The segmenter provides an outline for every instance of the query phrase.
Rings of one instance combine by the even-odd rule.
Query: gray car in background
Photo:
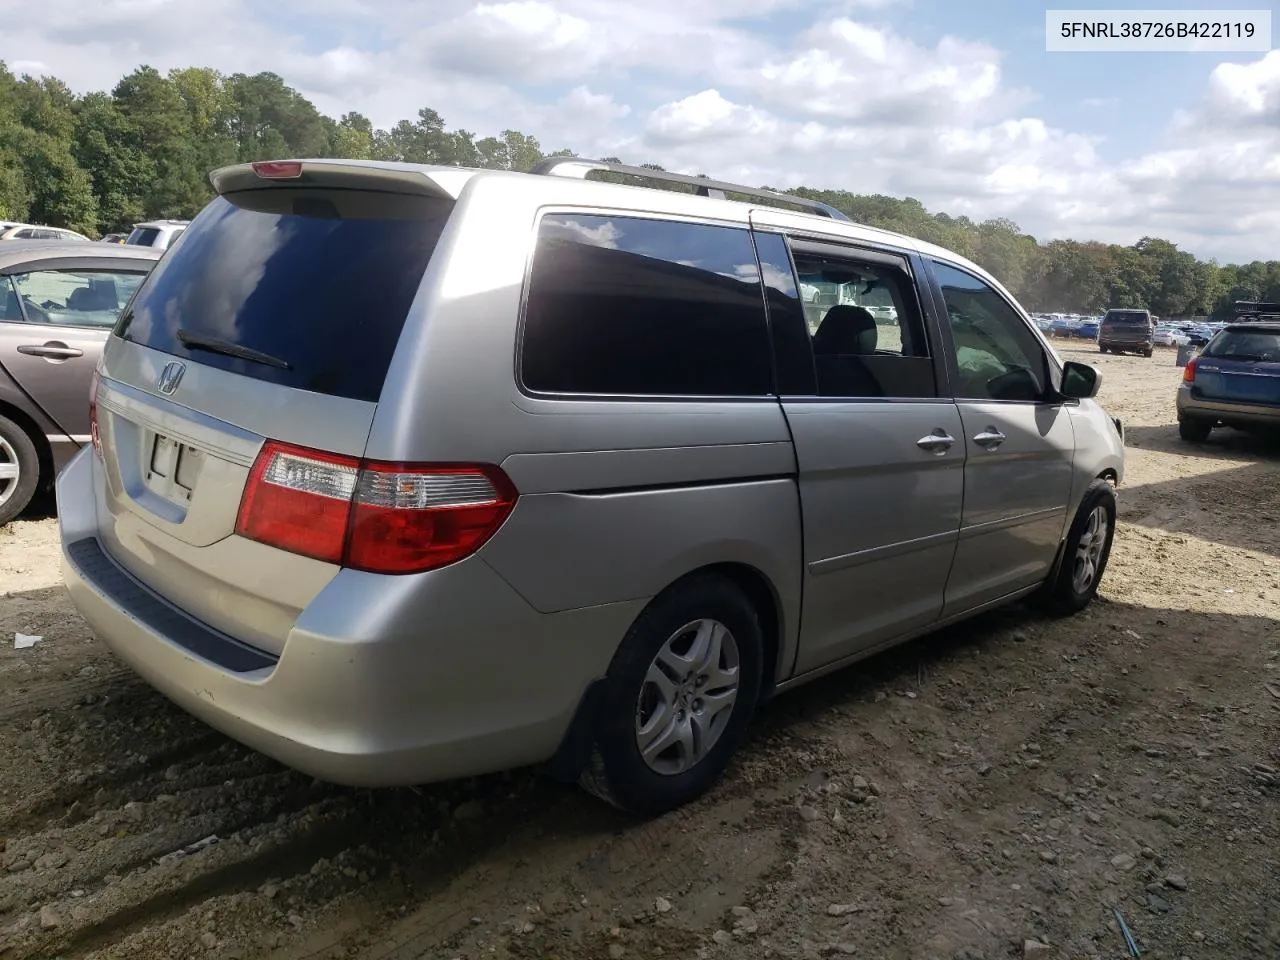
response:
[[[320,779],[371,786],[420,783],[539,763],[624,808],[650,815],[692,800],[721,776],[761,700],[940,626],[1025,596],[1067,613],[1091,602],[1108,559],[1124,462],[1121,428],[1096,404],[1097,370],[1058,359],[1017,303],[990,275],[958,255],[904,236],[856,226],[828,206],[711,181],[564,159],[531,174],[353,161],[255,162],[214,172],[215,198],[143,284],[107,345],[95,394],[97,445],[74,458],[57,481],[65,582],[95,634],[162,693],[224,732]],[[678,183],[680,192],[587,179],[592,171]]]
[[[120,312],[163,251],[77,242],[14,240],[0,244],[0,525],[18,515],[38,490],[51,484],[56,471],[90,439],[89,399],[92,376],[105,341]]]

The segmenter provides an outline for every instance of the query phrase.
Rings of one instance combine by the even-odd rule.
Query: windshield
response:
[[[1280,332],[1252,331],[1222,331],[1204,350],[1203,355],[1209,357],[1247,361],[1280,361]]]
[[[252,189],[214,199],[148,277],[116,330],[118,335],[151,348],[250,377],[310,391],[376,402],[409,310],[453,202],[370,190]],[[268,365],[251,359],[263,355],[279,362]]]

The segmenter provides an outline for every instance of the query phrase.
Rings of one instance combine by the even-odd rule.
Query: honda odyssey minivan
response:
[[[626,809],[651,815],[694,799],[721,775],[761,700],[945,624],[1026,596],[1069,614],[1092,601],[1108,561],[1124,464],[1121,426],[1097,405],[1098,371],[1058,359],[1008,291],[978,266],[933,245],[851,223],[832,207],[739,186],[569,158],[525,174],[355,161],[277,161],[233,166],[211,174],[217,194],[138,290],[107,344],[93,394],[93,444],[60,475],[58,494],[66,579],[73,599],[100,639],[166,696],[225,733],[317,778],[368,786],[420,783],[539,764]],[[678,186],[683,192],[591,179],[596,170]]]

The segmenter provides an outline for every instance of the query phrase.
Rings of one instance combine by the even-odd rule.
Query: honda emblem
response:
[[[161,394],[168,396],[174,394],[182,379],[186,368],[184,363],[175,361],[167,363],[161,372],[157,380],[157,388]]]

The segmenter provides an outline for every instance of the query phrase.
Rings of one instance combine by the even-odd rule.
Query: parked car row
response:
[[[185,230],[190,221],[169,219],[136,223],[130,233],[110,233],[102,237],[99,243],[151,247],[164,250]],[[76,242],[92,242],[88,237],[68,229],[0,220],[0,240],[30,240]]]

